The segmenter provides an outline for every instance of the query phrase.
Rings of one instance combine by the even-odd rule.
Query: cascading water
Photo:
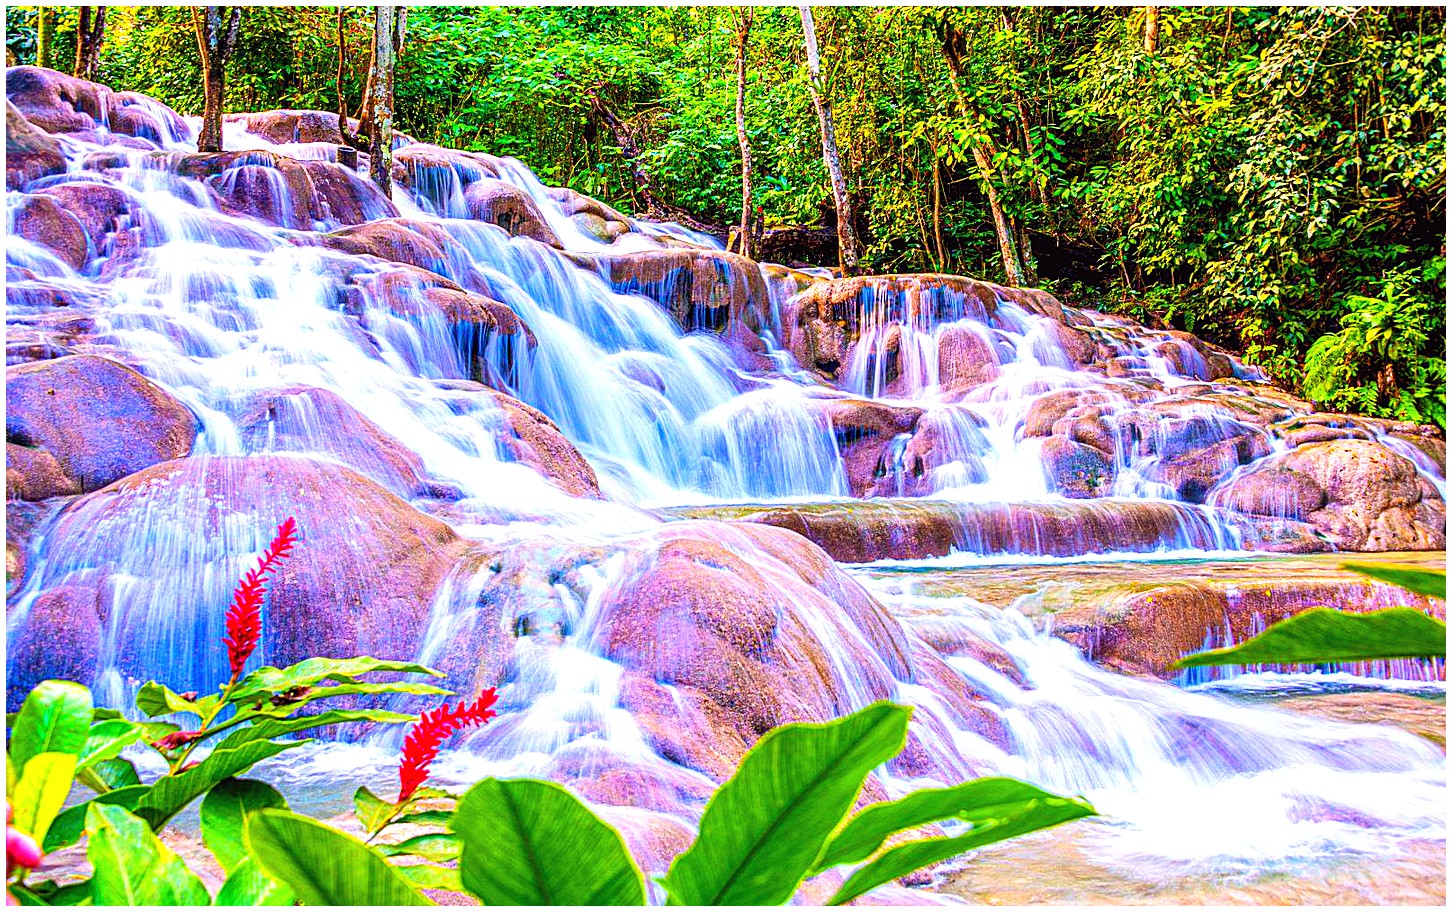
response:
[[[667,746],[674,713],[684,729],[745,746],[777,713],[812,718],[891,698],[915,706],[913,755],[879,773],[888,794],[997,771],[1091,797],[1105,814],[1109,854],[1172,859],[1216,872],[1382,851],[1397,839],[1442,838],[1443,757],[1434,747],[1395,730],[1316,721],[1102,671],[1019,614],[961,598],[931,598],[860,568],[846,572],[783,531],[665,521],[657,508],[829,507],[863,525],[883,516],[891,541],[917,517],[949,518],[951,546],[965,561],[1075,559],[1103,551],[1223,553],[1244,544],[1226,488],[1289,452],[1282,439],[1210,398],[1153,411],[1175,389],[1194,397],[1218,367],[1187,342],[1086,311],[1074,311],[1075,328],[1113,367],[1087,370],[1056,321],[1019,297],[980,298],[931,282],[908,292],[873,284],[847,308],[856,336],[843,357],[800,358],[794,309],[822,276],[760,266],[763,294],[723,332],[686,332],[655,297],[685,293],[680,285],[612,280],[602,258],[719,245],[687,229],[633,220],[609,243],[513,159],[404,156],[407,178],[387,200],[325,142],[272,143],[237,120],[225,126],[226,148],[243,153],[207,173],[191,163],[191,140],[157,111],[159,153],[75,137],[61,138],[67,168],[7,195],[7,272],[12,322],[51,344],[50,297],[95,297],[82,350],[123,361],[182,401],[198,423],[190,464],[142,492],[89,498],[42,522],[6,623],[12,642],[64,592],[105,601],[95,688],[114,706],[150,676],[180,688],[210,689],[221,674],[219,604],[297,492],[246,462],[275,457],[280,479],[298,457],[353,485],[351,471],[446,522],[417,534],[448,544],[423,613],[393,627],[363,623],[355,642],[441,667],[460,690],[501,682],[500,719],[461,743],[436,769],[443,782],[465,783],[485,773],[552,776],[603,805],[631,805],[690,822],[722,772],[700,744]],[[77,184],[114,196],[119,214],[76,266],[22,235],[26,194]],[[327,791],[341,775],[386,776],[392,743],[370,734],[354,745],[326,745],[273,774]],[[471,186],[495,180],[538,213],[558,247],[478,219]],[[602,496],[574,496],[543,467],[554,429],[586,459]],[[1047,430],[1068,419],[1042,405],[1056,395],[1093,410],[1070,430],[1106,454],[1097,464]],[[1413,483],[1446,492],[1439,461],[1400,436],[1376,433],[1415,467]],[[947,650],[919,631],[924,618],[1000,657]],[[1044,464],[1068,450],[1084,491],[1068,492]],[[353,517],[327,539],[343,552],[377,532]],[[771,635],[710,611],[749,603]],[[328,594],[380,569],[339,562]],[[1182,465],[1188,452],[1212,467],[1218,488]],[[977,375],[967,387],[948,382],[968,352]],[[1254,371],[1227,358],[1220,375],[1254,381]],[[1271,519],[1304,520],[1302,504],[1288,500]],[[721,722],[721,700],[743,704],[741,722]],[[688,618],[649,615],[680,602],[692,605]],[[842,370],[837,389],[822,380],[823,364]],[[802,673],[772,680],[771,662]],[[520,431],[528,407],[547,418]],[[227,507],[226,485],[248,489]],[[865,477],[878,501],[860,502]]]

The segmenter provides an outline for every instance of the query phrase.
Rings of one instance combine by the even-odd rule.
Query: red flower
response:
[[[400,770],[400,789],[399,804],[407,801],[428,778],[430,764],[436,758],[440,744],[448,736],[459,730],[484,724],[497,715],[491,708],[497,700],[496,689],[490,688],[482,692],[471,706],[462,701],[452,710],[447,703],[431,711],[425,712],[410,730],[405,739]]]
[[[161,751],[171,751],[176,750],[198,739],[202,736],[202,731],[175,731],[154,742],[154,746]]]
[[[235,588],[231,607],[226,616],[227,635],[222,642],[227,646],[230,665],[234,678],[240,674],[247,660],[258,645],[261,629],[261,609],[265,592],[264,583],[279,561],[288,555],[296,542],[296,521],[290,517],[280,525],[274,538],[255,569],[249,570]]]

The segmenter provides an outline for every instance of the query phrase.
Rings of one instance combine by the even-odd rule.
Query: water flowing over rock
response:
[[[466,546],[447,525],[420,512],[360,474],[336,464],[294,455],[244,457],[197,457],[158,464],[76,501],[57,518],[48,538],[52,549],[39,574],[43,596],[18,608],[27,621],[10,657],[11,695],[48,676],[64,673],[99,688],[113,701],[148,678],[161,676],[183,689],[206,689],[225,678],[225,651],[211,647],[221,639],[231,586],[266,544],[279,517],[296,517],[301,543],[271,584],[260,662],[282,665],[311,656],[412,658],[421,639],[434,591]],[[74,651],[54,653],[47,643],[74,642]]]
[[[164,389],[124,365],[97,356],[79,355],[6,368],[7,428],[7,482],[11,468],[17,468],[24,479],[21,491],[42,496],[66,492],[68,487],[89,492],[149,466],[188,454],[198,428],[193,414]],[[13,453],[26,454],[15,461]]]
[[[519,160],[397,139],[392,198],[338,159],[337,115],[309,110],[229,115],[221,153],[198,155],[189,122],[149,98],[22,66],[7,81],[7,674],[12,701],[51,674],[88,682],[102,705],[122,706],[145,679],[207,691],[226,677],[219,643],[230,588],[284,518],[296,516],[302,541],[270,588],[258,663],[365,654],[435,665],[461,693],[498,685],[500,718],[457,742],[456,769],[553,778],[602,809],[658,874],[687,842],[707,797],[765,731],[784,722],[826,720],[885,698],[915,707],[907,749],[868,780],[864,802],[998,772],[1093,798],[1117,823],[1087,831],[1104,842],[1186,848],[1184,818],[1163,819],[1185,789],[1214,791],[1240,827],[1272,833],[1273,857],[1332,856],[1426,830],[1440,750],[1405,733],[1248,707],[1162,683],[1173,660],[1322,602],[1363,609],[1408,597],[1392,587],[1335,580],[1281,585],[1275,570],[1312,558],[1256,555],[1223,570],[1231,553],[1445,548],[1445,445],[1438,428],[1325,413],[1270,384],[1257,369],[1193,336],[1062,303],[1048,293],[941,274],[834,278],[827,269],[753,262],[684,227],[630,216],[569,188],[547,187]],[[1391,796],[1386,825],[1325,831],[1357,817],[1367,773]],[[1362,671],[1441,682],[1444,665]],[[359,751],[396,749],[385,733],[347,732]],[[1307,801],[1329,810],[1309,829],[1294,822]],[[1082,584],[1093,572],[1115,577],[1113,591]],[[965,584],[1016,590],[998,600]]]

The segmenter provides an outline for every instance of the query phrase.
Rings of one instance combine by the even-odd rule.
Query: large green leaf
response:
[[[270,877],[248,856],[242,860],[229,875],[217,894],[214,904],[218,906],[291,906],[296,898],[292,890]]]
[[[42,844],[53,822],[61,810],[73,782],[76,758],[72,753],[44,752],[31,757],[22,770],[9,799],[14,814],[13,823],[15,828],[34,837],[38,844]]]
[[[276,718],[264,714],[251,717],[251,721],[232,729],[218,745],[218,749],[232,749],[252,741],[265,740],[314,728],[354,722],[372,722],[386,724],[398,724],[415,721],[417,716],[376,709],[332,710],[314,715],[295,718]]]
[[[77,778],[82,784],[96,792],[101,793],[139,784],[141,781],[132,762],[124,758],[116,757],[110,759],[98,761],[78,770]]]
[[[179,695],[166,686],[150,680],[140,688],[135,699],[136,708],[150,717],[154,717],[178,713],[187,713],[202,717],[219,701],[220,694],[212,694],[199,700]]]
[[[78,766],[84,768],[116,758],[124,748],[140,740],[143,733],[139,727],[124,719],[114,719],[97,722],[90,726],[87,737],[80,752]]]
[[[239,682],[228,700],[233,703],[245,703],[297,688],[314,686],[326,680],[345,684],[358,683],[355,679],[359,675],[377,672],[416,673],[440,677],[442,673],[417,663],[377,659],[369,657],[356,657],[351,659],[311,658],[283,669],[267,666],[257,669]]]
[[[459,837],[452,833],[430,833],[411,837],[398,843],[376,845],[388,857],[404,856],[417,856],[433,861],[450,861],[458,858],[462,847]]]
[[[9,887],[10,892],[19,899],[21,905],[65,906],[89,904],[91,896],[91,882],[87,880],[62,886],[51,880],[38,882],[30,881],[23,887],[14,884]]]
[[[23,769],[31,758],[41,753],[59,753],[79,755],[87,739],[93,715],[92,697],[88,689],[74,681],[48,680],[40,683],[27,695],[12,725],[8,752],[12,761]]]
[[[432,904],[388,863],[378,851],[347,834],[305,817],[282,810],[266,809],[247,816],[246,839],[252,857],[270,877],[291,889],[303,903],[311,905],[365,905],[372,906],[427,905]]]
[[[64,810],[56,817],[49,830],[42,845],[43,851],[47,854],[76,843],[84,833],[88,809],[93,804],[107,804],[119,806],[127,810],[134,810],[137,804],[150,790],[150,786],[138,784],[112,790]]]
[[[1446,570],[1429,570],[1419,567],[1391,564],[1343,563],[1342,568],[1395,585],[1419,595],[1435,597],[1446,600]]]
[[[876,887],[917,870],[980,847],[1091,815],[1095,812],[1088,803],[1043,793],[1046,797],[998,806],[993,817],[980,813],[972,829],[959,836],[913,841],[891,848],[854,872],[830,900],[830,906],[846,903]],[[927,802],[913,810],[923,811]],[[872,825],[876,827],[884,821],[879,820]],[[884,807],[885,814],[893,813]]]
[[[897,800],[870,805],[852,818],[830,842],[813,869],[814,873],[839,865],[861,861],[874,854],[888,837],[904,830],[946,820],[956,820],[978,828],[1002,822],[1043,806],[1074,808],[1078,817],[1093,814],[1093,808],[1084,802],[1051,794],[1025,782],[1005,777],[993,777],[973,780],[953,787],[917,790]]]
[[[408,882],[421,889],[433,889],[459,892],[463,891],[459,870],[435,865],[423,864],[401,865],[394,867]]]
[[[746,755],[735,775],[718,789],[705,809],[696,842],[673,863],[663,882],[671,904],[706,905],[776,905],[788,900],[854,801],[869,771],[898,754],[905,741],[911,710],[884,701],[827,724],[791,724],[772,730]]]
[[[94,869],[92,880],[92,900],[95,905],[210,905],[211,898],[201,880],[168,848],[157,839],[145,822],[120,807],[92,803],[87,813],[87,857]]]
[[[1171,667],[1178,668],[1221,665],[1324,663],[1410,657],[1444,657],[1446,653],[1446,624],[1411,608],[1393,608],[1361,614],[1347,613],[1320,606],[1274,624],[1258,635],[1236,646],[1184,656]]]
[[[246,742],[234,748],[218,747],[195,766],[177,773],[161,777],[137,805],[137,814],[158,830],[173,816],[194,800],[222,781],[243,773],[262,760],[309,742],[305,740],[279,742],[266,740]]]
[[[488,778],[473,786],[460,801],[451,825],[462,845],[459,868],[462,884],[485,905],[644,905],[645,897],[643,878],[619,834],[568,791],[554,783],[526,779],[504,780]]]
[[[225,779],[212,788],[203,800],[200,809],[200,824],[205,843],[225,871],[232,872],[248,855],[244,839],[244,822],[247,815],[263,808],[287,808],[287,803],[281,794],[269,784],[257,780],[237,779]]]

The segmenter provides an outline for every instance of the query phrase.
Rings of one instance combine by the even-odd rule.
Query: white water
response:
[[[80,276],[24,239],[6,239],[10,266],[105,292],[92,343],[116,351],[186,402],[202,420],[197,454],[267,452],[271,445],[246,441],[234,418],[258,392],[297,385],[329,390],[418,455],[429,478],[459,489],[463,534],[506,542],[535,528],[604,544],[656,525],[629,505],[846,498],[849,485],[820,391],[778,345],[769,345],[781,376],[751,377],[720,338],[683,333],[654,301],[614,292],[603,279],[537,242],[461,218],[458,187],[441,178],[423,199],[395,190],[399,211],[442,228],[452,240],[440,269],[459,284],[502,300],[534,330],[538,346],[515,354],[510,392],[548,414],[595,465],[611,504],[570,498],[499,447],[500,412],[490,399],[459,383],[471,376],[442,315],[422,306],[402,317],[371,291],[382,264],[291,243],[292,233],[220,212],[201,186],[137,156],[110,181],[134,199],[145,252],[100,282],[106,260],[93,260]],[[954,657],[955,671],[986,694],[1013,737],[1006,751],[973,732],[948,730],[941,751],[967,760],[959,775],[1001,772],[1090,797],[1106,816],[1106,852],[1200,863],[1210,870],[1356,852],[1385,852],[1397,839],[1444,835],[1445,764],[1438,750],[1403,732],[1305,719],[1105,673],[1084,662],[1067,643],[1036,633],[1023,617],[960,600],[941,600],[934,607],[1011,655],[1030,686],[1019,686],[980,662]],[[851,392],[929,406],[950,454],[929,479],[933,497],[964,503],[1054,503],[1033,441],[1018,433],[1033,399],[1047,390],[1091,388],[1097,379],[1074,370],[1042,318],[1002,301],[995,313],[919,314],[905,321],[870,321],[847,374]],[[535,603],[570,633],[518,639],[498,720],[434,767],[440,781],[462,785],[486,773],[547,776],[571,760],[631,765],[672,791],[704,778],[655,755],[619,699],[620,668],[600,654],[596,608],[619,566],[604,562],[584,598],[566,586],[542,586]],[[157,549],[118,549],[101,535],[89,552],[41,555],[9,616],[13,632],[39,594],[103,565],[121,581],[111,634],[129,624],[187,634],[180,640],[156,639],[155,672],[161,677],[216,636],[215,622],[176,621],[171,601],[190,582],[215,605],[250,554],[224,554],[197,541],[195,515],[149,515],[146,535],[190,575],[170,589],[130,586],[156,569]],[[1001,374],[969,402],[945,402],[938,387],[938,345],[948,328],[966,329],[991,342]],[[391,744],[328,745],[272,769],[287,784],[388,777]],[[582,232],[523,165],[506,161],[497,175],[526,191],[567,247],[584,253],[653,247],[661,236],[692,241],[680,231],[645,225],[622,244],[606,245]],[[420,655],[427,662],[476,621],[480,581],[455,579],[439,592]],[[848,661],[857,635],[812,605],[797,605],[855,706],[871,701]],[[1157,500],[1170,495],[1149,479],[1157,449],[1119,452],[1115,497]],[[1129,335],[1125,351],[1162,385],[1184,385],[1149,337]],[[330,458],[347,458],[349,429],[303,422],[304,447]],[[899,680],[892,696],[909,704],[943,728],[938,694]],[[319,160],[317,146],[276,145],[229,127],[228,144]],[[882,368],[893,326],[906,369],[894,388]],[[346,315],[338,301],[348,273],[360,277],[362,313]],[[1206,517],[1217,550],[1235,543],[1210,510],[1183,508]],[[904,612],[917,604],[913,595],[875,587],[882,600]],[[1224,433],[1225,416],[1206,411],[1207,434]],[[767,322],[780,328],[780,284]],[[408,498],[403,478],[377,478]],[[502,373],[504,353],[496,346],[485,354]],[[1156,557],[1185,553],[1181,542],[1169,542]],[[69,142],[75,170],[86,146]],[[888,781],[896,791],[924,782]],[[280,197],[287,188],[263,177]]]

